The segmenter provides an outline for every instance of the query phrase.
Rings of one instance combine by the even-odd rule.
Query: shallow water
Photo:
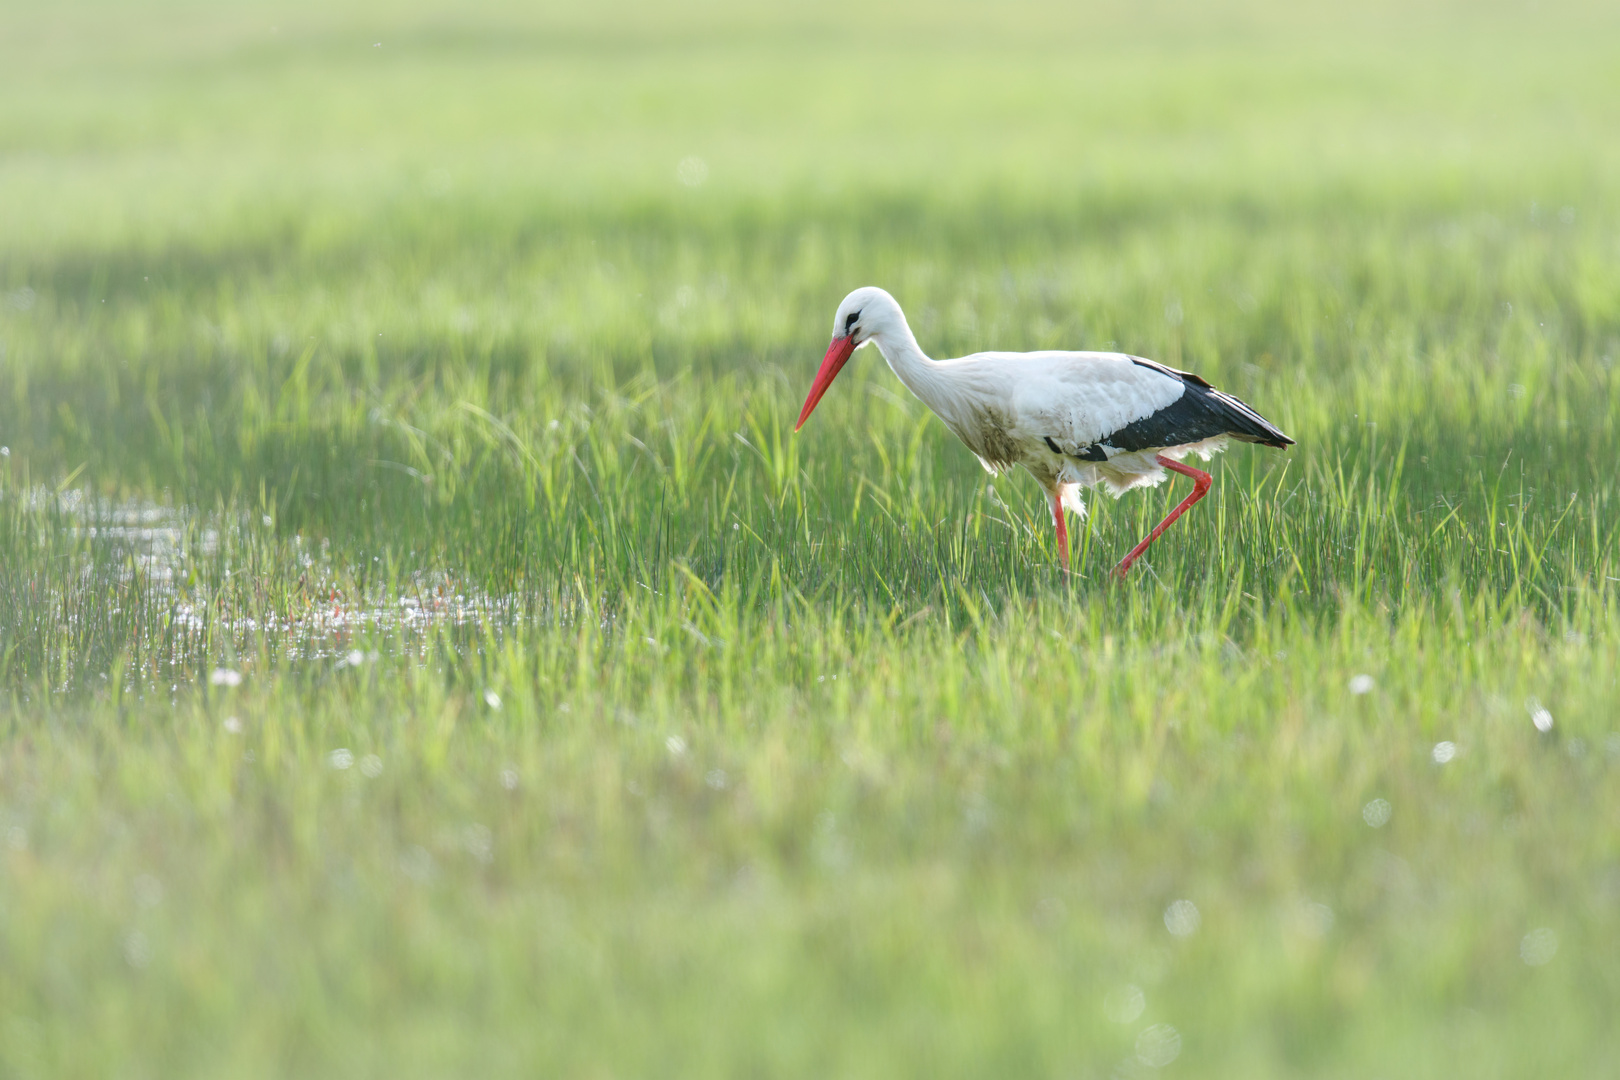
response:
[[[12,499],[13,541],[21,521],[33,535],[9,565],[0,625],[11,654],[2,675],[9,681],[51,669],[58,693],[105,678],[122,665],[126,680],[170,682],[206,677],[213,671],[265,665],[353,664],[389,656],[407,663],[425,663],[439,647],[465,656],[536,617],[534,602],[516,593],[498,596],[470,588],[445,569],[413,568],[381,588],[332,556],[329,542],[278,534],[267,516],[203,512],[144,500],[101,501],[80,490],[58,492],[38,487]]]

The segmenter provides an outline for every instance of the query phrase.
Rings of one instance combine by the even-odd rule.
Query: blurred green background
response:
[[[1620,944],[1620,495],[1612,471],[1620,436],[1620,10],[1598,3],[1007,3],[1003,4],[0,4],[0,1076],[1455,1076],[1602,1076],[1619,1057]],[[1032,481],[986,475],[876,359],[862,352],[799,437],[788,434],[844,293],[866,283],[894,292],[932,356],[995,348],[1120,348],[1196,371],[1252,402],[1299,441],[1286,455],[1241,446],[1217,461],[1217,487],[1120,589],[1102,575],[1180,491],[1095,500],[1064,572]]]

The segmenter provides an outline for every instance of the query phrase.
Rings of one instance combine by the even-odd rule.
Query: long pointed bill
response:
[[[833,338],[812,386],[794,430],[799,431],[854,351],[856,346],[852,336]]]

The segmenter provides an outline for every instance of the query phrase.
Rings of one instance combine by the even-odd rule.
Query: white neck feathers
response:
[[[896,376],[920,400],[937,414],[947,416],[954,411],[951,407],[953,395],[948,384],[947,366],[929,358],[922,350],[902,314],[896,308],[894,320],[872,332],[870,340],[875,344]]]

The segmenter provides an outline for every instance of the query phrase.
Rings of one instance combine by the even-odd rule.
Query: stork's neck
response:
[[[944,415],[949,409],[952,396],[945,384],[944,365],[930,358],[922,351],[908,325],[902,317],[896,323],[873,334],[872,339],[895,374],[907,388],[937,414]]]

